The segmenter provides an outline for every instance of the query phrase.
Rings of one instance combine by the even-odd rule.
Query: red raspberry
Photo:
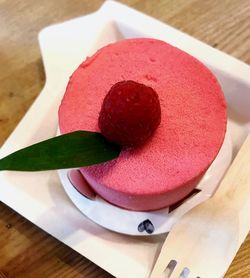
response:
[[[130,81],[121,81],[112,86],[110,90],[104,99],[99,117],[99,127],[102,134],[110,141],[125,146],[136,146],[145,142],[153,133],[160,123],[161,117],[161,112],[159,100],[157,93],[152,88],[136,82],[128,80]]]

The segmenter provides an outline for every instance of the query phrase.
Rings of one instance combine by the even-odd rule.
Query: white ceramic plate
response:
[[[108,1],[95,13],[56,25],[45,28],[39,35],[39,40],[46,73],[46,84],[40,95],[3,146],[0,151],[0,158],[20,148],[51,137],[55,135],[58,123],[57,114],[59,104],[70,74],[85,57],[92,54],[95,50],[108,43],[124,37],[154,37],[167,41],[201,60],[212,70],[219,80],[223,88],[229,108],[228,118],[229,122],[228,129],[232,139],[233,154],[235,154],[250,130],[250,79],[250,67],[242,62],[211,47],[171,27],[132,9],[113,1]],[[92,222],[79,211],[65,193],[57,174],[55,171],[33,173],[7,172],[0,172],[0,200],[39,227],[76,251],[117,277],[143,278],[148,277],[166,235],[159,235],[147,237],[129,236],[112,232]],[[239,229],[239,245],[243,240],[246,229],[240,220]],[[250,217],[250,211],[243,216],[246,217]]]

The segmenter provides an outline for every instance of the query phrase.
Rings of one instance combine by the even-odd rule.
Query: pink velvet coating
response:
[[[134,210],[155,210],[169,205],[179,200],[189,193],[196,185],[198,181],[215,158],[224,140],[227,119],[225,102],[223,93],[215,77],[201,62],[184,52],[164,42],[153,39],[127,39],[107,46],[101,49],[94,55],[83,62],[70,78],[68,85],[59,110],[59,126],[62,133],[80,130],[98,131],[98,119],[103,99],[111,87],[117,82],[124,80],[132,80],[152,87],[159,95],[162,117],[160,125],[152,137],[141,147],[124,149],[116,160],[93,166],[81,168],[82,173],[95,191],[108,201],[118,206]]]

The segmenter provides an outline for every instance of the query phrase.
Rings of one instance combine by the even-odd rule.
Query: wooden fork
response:
[[[244,240],[250,228],[250,136],[249,134],[235,159],[226,174],[214,196],[210,199],[199,205],[187,213],[172,229],[169,233],[163,245],[159,256],[154,267],[150,277],[152,278],[169,277],[174,278],[179,277],[198,278],[218,278],[223,276],[228,268],[241,244]]]

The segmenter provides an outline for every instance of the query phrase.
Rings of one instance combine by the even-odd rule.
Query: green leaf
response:
[[[66,134],[49,139],[17,151],[1,159],[0,160],[0,170],[32,171],[52,170],[59,169],[72,168],[88,166],[97,164],[117,158],[121,150],[120,146],[108,142],[100,133],[84,131],[76,131],[71,133]]]

